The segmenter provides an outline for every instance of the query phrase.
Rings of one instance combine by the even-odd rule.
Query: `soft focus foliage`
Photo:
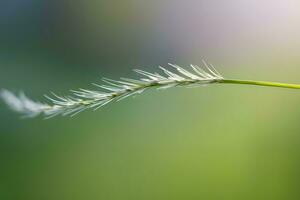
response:
[[[111,106],[102,108],[101,112],[86,112],[75,118],[56,117],[51,120],[32,119],[21,120],[0,102],[0,199],[11,200],[39,200],[126,199],[135,200],[152,199],[299,199],[300,109],[299,105],[300,93],[296,90],[230,85],[226,86],[212,85],[197,89],[172,89],[162,92],[150,91],[141,96],[125,100]],[[275,1],[271,0],[186,0],[139,1],[135,0],[112,1],[104,0],[91,1],[49,0],[44,1],[22,0],[1,0],[0,5],[0,87],[16,92],[23,89],[28,96],[41,101],[40,95],[53,91],[60,95],[98,81],[98,77],[109,74],[113,80],[125,75],[135,67],[149,72],[155,66],[171,63],[182,65],[189,63],[200,64],[203,58],[212,62],[223,75],[227,76],[300,83],[300,42],[299,38],[300,2],[296,0]]]

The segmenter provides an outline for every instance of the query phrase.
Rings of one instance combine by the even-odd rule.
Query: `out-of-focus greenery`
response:
[[[176,88],[164,91],[149,91],[140,96],[109,105],[96,112],[85,112],[73,118],[58,117],[50,120],[43,120],[39,118],[22,120],[0,103],[0,199],[6,200],[47,199],[51,200],[82,199],[235,199],[298,199],[300,168],[300,123],[299,91],[274,88],[228,85],[212,85],[207,87],[192,89]],[[225,77],[300,83],[299,34],[299,3],[292,0],[279,2],[263,1],[243,1],[233,0],[222,3],[218,1],[141,1],[125,0],[121,2],[105,1],[53,1],[5,0],[0,3],[1,40],[0,53],[0,87],[16,91],[24,90],[28,95],[43,101],[42,94],[52,91],[67,95],[69,89],[88,87],[90,83],[99,81],[102,76],[114,78],[134,75],[129,69],[139,67],[150,70],[170,62],[182,65],[200,64],[202,58],[210,60]]]

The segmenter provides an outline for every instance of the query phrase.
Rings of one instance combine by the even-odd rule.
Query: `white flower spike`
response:
[[[205,71],[196,66],[191,65],[191,70],[193,73],[173,64],[169,64],[169,69],[161,67],[160,68],[164,74],[152,73],[137,69],[133,71],[143,76],[143,77],[138,80],[123,78],[119,81],[103,78],[102,80],[106,85],[92,84],[102,90],[91,90],[81,89],[74,91],[73,89],[71,95],[65,97],[59,96],[54,93],[50,96],[46,95],[44,96],[51,102],[45,103],[35,102],[27,97],[22,93],[18,96],[7,90],[2,90],[0,96],[3,100],[12,110],[21,114],[25,117],[34,117],[39,115],[43,115],[46,118],[54,117],[58,115],[67,116],[73,116],[87,109],[92,109],[96,110],[109,103],[114,101],[116,102],[133,95],[139,94],[147,89],[152,88],[164,89],[177,86],[199,85],[216,82],[221,80],[224,78],[212,68]],[[173,67],[175,70],[171,71]]]

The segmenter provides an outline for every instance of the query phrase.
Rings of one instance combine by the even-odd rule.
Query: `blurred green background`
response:
[[[300,175],[300,105],[300,92],[296,90],[230,85],[212,85],[194,89],[175,88],[164,91],[149,91],[140,96],[109,105],[96,112],[85,112],[73,118],[62,117],[46,120],[39,118],[22,120],[0,101],[0,200],[68,200],[101,199],[110,200],[199,199],[299,199]],[[226,77],[300,83],[300,2],[296,0],[229,0],[225,1],[211,0],[172,0],[148,1],[134,0],[112,1],[106,0],[84,1],[58,0],[0,0],[0,88],[6,88],[16,92],[24,90],[27,95],[38,100],[43,100],[42,95],[54,91],[60,94],[68,94],[70,89],[89,88],[91,82],[100,82],[100,78],[136,77],[130,70],[137,67],[151,71],[157,70],[157,65],[165,65],[170,62],[185,66],[189,64],[201,64],[202,59],[209,61]]]

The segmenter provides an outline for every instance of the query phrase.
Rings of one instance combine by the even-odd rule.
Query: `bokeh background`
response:
[[[0,101],[0,200],[68,200],[101,199],[109,200],[200,199],[299,199],[300,175],[300,92],[295,90],[231,85],[213,85],[195,89],[174,88],[164,91],[149,91],[140,96],[107,106],[96,112],[85,112],[73,118],[59,117],[49,120],[39,118],[22,120]],[[136,76],[130,70],[137,67],[154,71],[158,65],[165,65],[170,62],[185,66],[189,64],[201,64],[202,59],[209,61],[226,77],[300,83],[300,2],[296,0],[155,0],[151,1],[131,0],[114,1],[106,0],[84,1],[62,0],[0,0],[0,88],[6,88],[16,92],[24,90],[28,96],[43,101],[42,95],[54,91],[60,94],[68,94],[69,90],[81,87],[89,88],[91,82],[99,82],[102,76],[113,78]]]

